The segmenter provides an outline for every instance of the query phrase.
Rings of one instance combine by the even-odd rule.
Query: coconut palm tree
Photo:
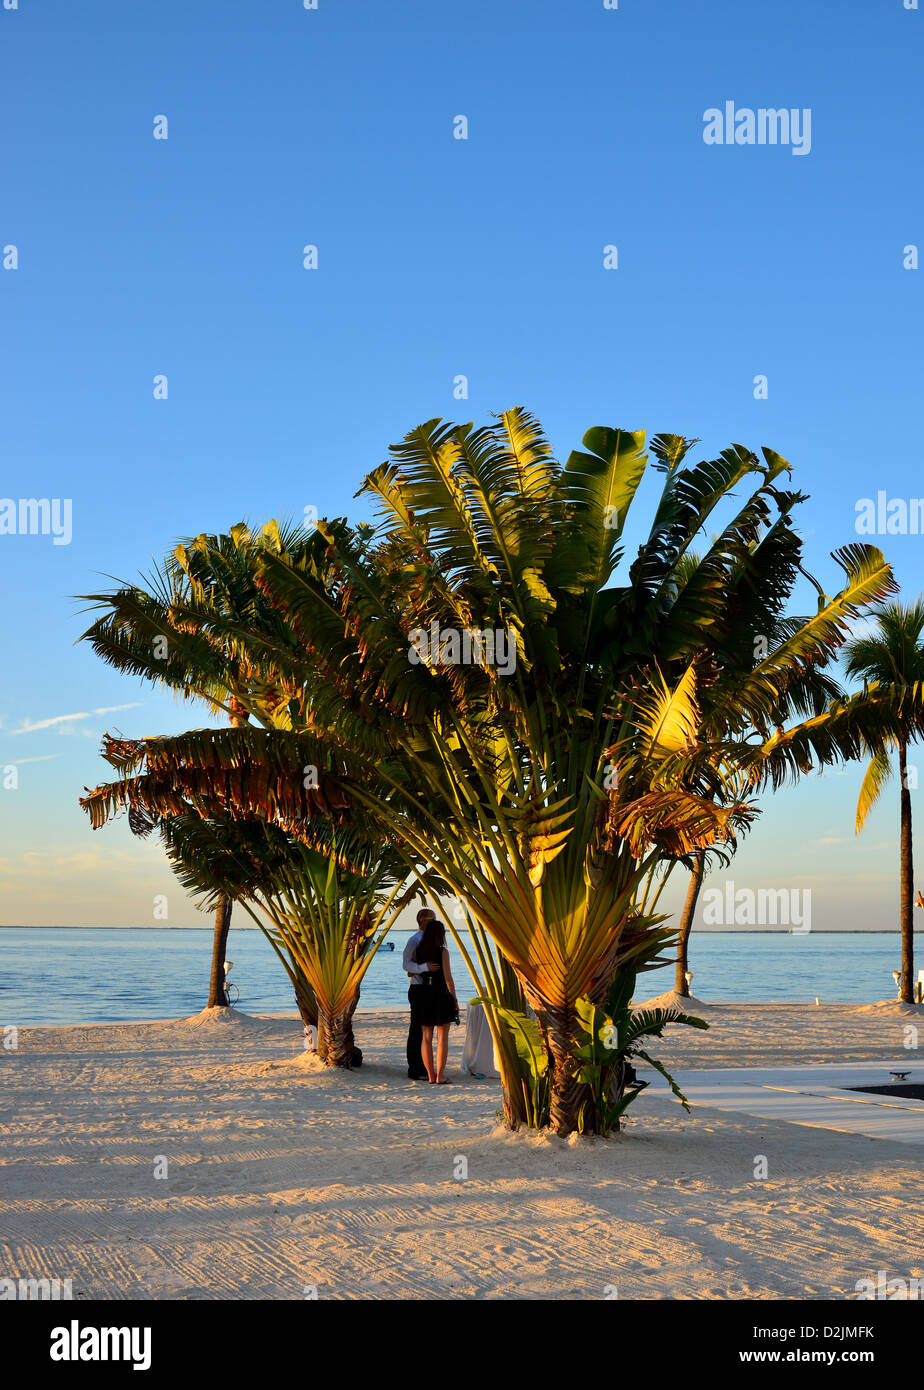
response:
[[[924,682],[924,598],[907,605],[897,601],[883,605],[873,616],[875,625],[872,631],[849,642],[845,649],[845,667],[849,676],[907,693]],[[860,833],[893,772],[893,756],[897,752],[900,786],[899,912],[902,956],[899,998],[906,1003],[913,1003],[914,945],[914,885],[912,811],[907,762],[908,745],[916,735],[911,720],[890,739],[872,750],[872,755],[861,786],[856,813],[855,830]]]
[[[689,940],[695,914],[696,907],[705,874],[705,850],[697,849],[691,857],[692,863],[687,891],[678,924],[674,993],[682,997],[689,997],[690,993],[688,980],[689,964]]]
[[[163,815],[191,806],[203,818],[266,819],[305,843],[318,835],[317,817],[365,812],[422,870],[439,875],[511,968],[536,1017],[549,1060],[549,1119],[557,1133],[569,1134],[589,1111],[578,1052],[586,1001],[600,1005],[635,958],[673,937],[641,895],[652,874],[700,850],[730,845],[754,818],[758,791],[866,750],[923,712],[919,694],[873,684],[849,698],[823,673],[857,614],[895,592],[890,569],[876,548],[854,543],[835,554],[846,581],[809,619],[786,617],[784,606],[801,563],[790,514],[803,497],[777,486],[787,462],[765,449],[762,461],[739,445],[689,468],[683,462],[694,441],[663,434],[646,448],[642,434],[594,428],[564,467],[555,461],[535,419],[517,409],[481,430],[434,420],[410,433],[363,485],[382,509],[376,528],[319,523],[315,549],[270,545],[251,552],[258,590],[285,629],[277,635],[220,614],[203,621],[202,639],[230,651],[253,676],[271,668],[293,689],[287,726],[194,731],[178,738],[138,740],[124,752],[124,777],[84,799],[96,825],[121,804]],[[664,480],[648,537],[623,573],[623,531],[649,458]],[[713,513],[745,479],[754,485],[700,562],[691,564],[692,546]],[[300,784],[306,764],[321,772],[309,793]],[[523,1117],[508,1093],[508,1120]]]
[[[293,527],[281,531],[275,524],[254,538],[245,525],[236,526],[224,537],[201,535],[177,546],[143,583],[121,584],[115,590],[81,596],[102,613],[82,636],[108,664],[205,706],[211,714],[226,715],[234,728],[253,719],[266,728],[288,720],[287,710],[280,716],[280,704],[293,692],[271,667],[263,669],[259,679],[230,643],[221,644],[205,633],[204,617],[263,624],[280,640],[286,633],[256,589],[249,555],[254,545],[275,545],[294,554],[307,538]],[[232,899],[220,895],[214,902],[214,926],[208,1007],[226,1005],[225,960],[232,910]],[[310,989],[295,962],[281,957],[293,980],[299,1009],[305,1021],[318,1024]],[[146,831],[151,828],[143,818],[132,823]]]

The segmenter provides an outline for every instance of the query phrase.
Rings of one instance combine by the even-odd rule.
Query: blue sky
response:
[[[150,4],[21,0],[19,10],[0,9],[1,246],[17,247],[19,269],[0,270],[0,494],[72,499],[71,544],[33,535],[0,535],[4,615],[0,767],[18,764],[18,789],[1,789],[0,922],[99,925],[151,924],[154,895],[168,894],[170,925],[202,923],[164,865],[158,846],[134,841],[123,824],[93,834],[75,800],[106,773],[97,746],[104,727],[135,735],[174,731],[205,719],[111,671],[73,641],[82,629],[74,595],[135,574],[182,536],[270,516],[363,513],[351,498],[362,476],[408,428],[435,415],[471,420],[519,403],[538,413],[562,457],[592,423],[700,436],[705,457],[733,442],[772,446],[795,464],[810,568],[835,584],[829,550],[856,539],[855,503],[881,489],[905,499],[921,493],[917,432],[922,369],[920,272],[903,269],[903,247],[924,241],[920,156],[922,14],[896,0],[838,5],[622,0],[613,12],[600,1],[476,0],[465,5],[359,0],[250,4],[237,0]],[[852,832],[859,773],[852,769],[767,801],[765,816],[731,870],[739,884],[812,885],[816,926],[893,926],[896,914],[897,796],[888,797],[858,842]],[[784,146],[706,146],[703,113],[730,100],[739,108],[810,108],[813,148],[803,157]],[[882,538],[907,597],[923,589],[920,535]],[[304,245],[318,246],[318,270],[303,269]],[[603,269],[604,246],[618,246],[618,270]],[[468,140],[453,139],[455,116],[468,117]],[[767,375],[768,399],[754,400],[755,375]],[[168,139],[152,138],[157,115],[168,117]],[[168,377],[168,399],[154,400],[157,374]],[[469,379],[468,400],[452,396],[457,376]]]

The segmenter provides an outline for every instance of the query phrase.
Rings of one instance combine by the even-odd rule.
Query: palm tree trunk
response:
[[[355,1048],[352,1019],[358,1000],[358,995],[347,1008],[334,1014],[327,1013],[319,1001],[319,1029],[318,1054],[325,1066],[350,1069]]]
[[[216,910],[208,1007],[227,1006],[227,998],[225,990],[225,975],[224,968],[233,901],[222,896]]]
[[[899,762],[901,786],[900,873],[900,905],[902,950],[900,998],[903,1002],[913,1003],[913,875],[912,813],[910,791],[907,785],[907,745],[902,742],[899,746]]]
[[[550,1127],[553,1133],[565,1137],[576,1131],[582,1107],[589,1094],[587,1086],[577,1079],[579,1064],[574,1054],[577,1043],[576,1032],[576,1016],[573,1006],[567,1005],[561,1007],[544,1005],[535,1009],[549,1050],[552,1065],[550,1115]],[[588,1119],[587,1132],[593,1128],[592,1108],[588,1107],[586,1114]]]
[[[225,970],[226,950],[232,910],[232,899],[221,897],[216,910],[208,1007],[225,1007],[228,1003],[225,987]],[[230,703],[231,712],[230,723],[234,728],[247,721],[249,717],[243,707],[233,698]]]
[[[705,852],[697,849],[694,853],[694,868],[691,875],[679,925],[675,979],[675,993],[683,997],[689,997],[689,988],[686,978],[688,967],[688,944],[698,898],[703,882],[705,863]]]
[[[504,1076],[501,1076],[503,1127],[515,1133],[523,1124],[528,1123],[525,1096],[516,1092],[515,1083],[516,1074],[511,1063],[511,1074],[514,1079],[508,1082]]]

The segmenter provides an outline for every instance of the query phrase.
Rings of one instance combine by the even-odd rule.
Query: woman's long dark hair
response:
[[[440,965],[442,961],[441,953],[445,943],[445,929],[442,923],[434,916],[428,920],[422,929],[422,938],[415,950],[414,955],[415,961],[420,964],[431,962]]]

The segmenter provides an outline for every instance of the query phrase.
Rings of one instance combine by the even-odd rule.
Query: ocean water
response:
[[[0,1026],[107,1022],[191,1016],[206,1005],[211,961],[212,929],[102,929],[0,927]],[[763,934],[694,932],[691,944],[692,994],[710,1000],[872,1001],[895,996],[891,972],[900,965],[898,933]],[[239,989],[238,1007],[249,1013],[285,1011],[295,1008],[289,980],[261,932],[231,927],[228,956],[234,962],[231,977]],[[392,932],[395,950],[378,952],[362,989],[361,1007],[405,1006],[408,980],[401,970],[401,955],[408,932]],[[673,966],[648,973],[639,980],[636,999],[649,998],[673,986]],[[453,972],[461,1003],[472,997],[474,986],[456,947],[450,943]],[[924,936],[917,965],[924,966]]]

